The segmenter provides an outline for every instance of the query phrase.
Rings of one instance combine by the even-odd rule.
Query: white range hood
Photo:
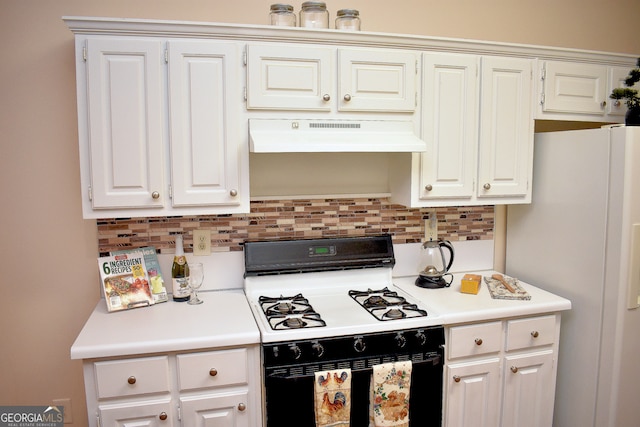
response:
[[[249,119],[250,151],[256,153],[332,152],[421,152],[426,151],[426,143],[415,135],[413,122],[404,120],[316,120],[302,119],[298,120],[264,119]]]

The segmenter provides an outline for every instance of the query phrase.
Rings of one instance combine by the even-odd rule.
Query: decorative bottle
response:
[[[183,244],[183,235],[176,235],[175,250],[175,254],[172,266],[171,274],[172,278],[173,300],[180,302],[188,301],[190,296],[189,279],[189,267],[184,253]]]

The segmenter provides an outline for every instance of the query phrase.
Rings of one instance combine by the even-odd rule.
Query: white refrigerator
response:
[[[554,427],[640,427],[640,311],[638,307],[640,287],[640,127],[611,126],[599,129],[535,134],[532,204],[509,206],[507,212],[506,249],[506,273],[571,300],[573,309],[563,313],[559,347]]]

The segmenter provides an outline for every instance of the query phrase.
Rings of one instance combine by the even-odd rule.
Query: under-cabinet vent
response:
[[[328,123],[324,122],[325,123],[310,123],[309,128],[333,129],[360,129],[361,127],[360,123],[338,123],[332,122]]]
[[[325,120],[293,119],[289,120],[277,119],[249,119],[250,151],[256,153],[334,152],[421,152],[426,151],[426,143],[416,136],[413,122],[409,120]]]

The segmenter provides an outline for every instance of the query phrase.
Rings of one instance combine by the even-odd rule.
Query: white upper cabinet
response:
[[[540,97],[536,115],[537,119],[616,122],[624,122],[624,117],[627,110],[624,100],[620,101],[613,100],[609,97],[613,89],[619,87],[625,87],[624,81],[632,67],[613,66],[563,61],[542,61],[539,68]]]
[[[412,207],[453,206],[491,204],[528,203],[531,199],[530,185],[533,155],[532,74],[534,60],[526,59],[457,54],[425,53],[423,58],[422,135],[427,144],[427,152],[413,155],[410,168],[401,157],[392,162],[391,175],[392,201]]]
[[[331,111],[331,99],[334,83],[334,49],[330,48],[289,46],[285,47],[273,45],[259,45],[249,44],[247,48],[247,109],[297,109],[319,111]]]
[[[238,45],[231,43],[216,43],[199,41],[169,41],[168,46],[169,57],[170,153],[173,190],[172,194],[173,206],[222,205],[239,205],[239,152],[234,146],[240,138],[239,126],[233,125],[239,121],[237,107],[231,99],[239,96],[239,77],[237,71],[239,58]]]
[[[155,209],[162,208],[168,201],[164,178],[164,99],[162,66],[163,58],[162,42],[152,40],[134,40],[91,38],[86,42],[86,84],[81,86],[87,90],[86,109],[80,108],[80,124],[86,126],[88,134],[88,143],[80,146],[80,150],[85,168],[90,168],[90,180],[85,182],[83,200],[90,201],[89,212],[93,209],[114,209],[138,207]]]
[[[570,113],[600,115],[604,115],[607,97],[607,66],[559,62],[555,61],[546,61],[543,65],[543,74],[544,84],[543,99],[541,103],[543,112]]]
[[[338,56],[339,72],[338,107],[339,111],[374,111],[413,112],[416,108],[416,91],[417,63],[418,59],[415,53],[407,51],[395,51],[375,49],[338,49]]]
[[[482,69],[480,115],[480,134],[477,195],[481,204],[485,198],[497,203],[518,203],[529,202],[531,198],[530,184],[533,161],[533,117],[531,105],[532,101],[532,81],[533,61],[528,59],[489,57],[482,57]],[[500,198],[509,198],[501,202]]]
[[[146,38],[89,36],[78,40],[78,99],[83,212],[85,218],[127,217],[247,212],[249,208],[248,181],[248,152],[243,142],[238,124],[242,98],[240,79],[242,45],[233,42],[168,40]]]
[[[331,112],[413,112],[416,108],[417,54],[410,51],[398,51],[383,49],[336,48],[311,46],[286,46],[267,44],[248,44],[247,49],[247,109],[297,110]]]
[[[427,151],[420,155],[420,196],[421,200],[446,199],[464,199],[469,200],[473,197],[477,158],[478,136],[478,90],[479,56],[468,55],[425,53],[423,59],[423,139],[427,144]]]

